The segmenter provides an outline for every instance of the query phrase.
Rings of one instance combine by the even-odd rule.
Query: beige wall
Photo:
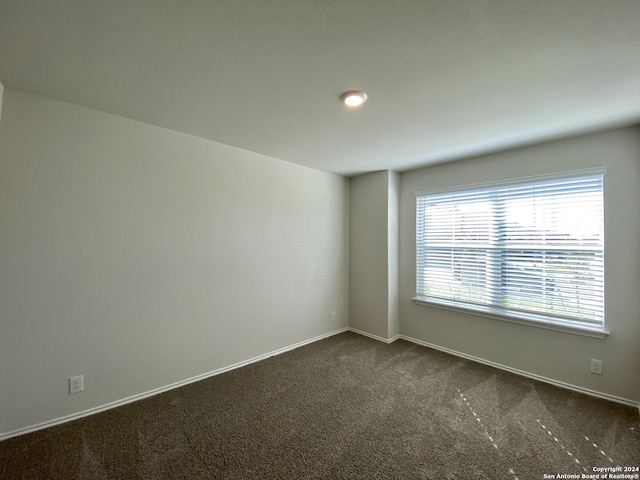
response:
[[[401,174],[400,254],[400,313],[402,334],[442,347],[555,380],[637,402],[640,398],[640,226],[638,214],[640,206],[640,128],[628,128],[569,139],[423,169]],[[415,294],[415,191],[465,185],[605,165],[608,170],[605,180],[605,239],[606,325],[611,334],[604,340],[521,325],[414,304],[411,299]],[[603,376],[588,373],[590,358],[603,360]]]
[[[399,301],[399,207],[400,185],[400,176],[398,172],[390,171],[388,173],[388,248],[387,252],[388,268],[388,331],[387,338],[391,339],[400,334]]]
[[[386,340],[391,339],[399,334],[398,280],[398,250],[399,234],[398,227],[399,173],[391,171],[382,171],[362,175],[351,179],[350,198],[350,327]]]
[[[161,128],[88,109],[7,89],[4,94],[0,143],[0,434],[125,398],[239,362],[348,326],[348,179]],[[68,395],[68,376],[84,374],[85,392]],[[337,311],[337,320],[332,322],[331,311]]]
[[[388,206],[388,171],[381,171],[352,178],[350,188],[350,231],[349,318],[349,327],[386,339],[388,332],[388,265],[387,258],[388,240],[387,236],[388,222],[387,212]]]

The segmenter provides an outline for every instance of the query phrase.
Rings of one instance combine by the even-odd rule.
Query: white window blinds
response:
[[[483,185],[458,191],[417,194],[417,299],[436,301],[442,300],[460,306],[546,322],[566,324],[580,324],[604,329],[603,197],[603,172],[526,181],[510,184]]]

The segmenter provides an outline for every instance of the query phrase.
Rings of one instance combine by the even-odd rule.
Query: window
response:
[[[417,194],[416,244],[417,256],[417,301],[438,304],[445,307],[464,308],[487,314],[572,330],[604,331],[603,192],[603,168],[548,177],[538,177],[497,184],[485,184],[453,191],[436,191]]]

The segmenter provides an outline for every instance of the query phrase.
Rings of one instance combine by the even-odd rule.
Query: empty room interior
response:
[[[640,0],[423,0],[271,0],[197,1],[0,0],[0,477],[4,479],[255,478],[406,478],[445,479],[639,478],[640,451]]]

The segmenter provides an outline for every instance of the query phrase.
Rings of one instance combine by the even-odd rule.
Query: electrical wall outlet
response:
[[[69,394],[71,394],[78,393],[83,391],[83,375],[79,375],[81,376],[70,377],[69,380]]]
[[[590,368],[590,372],[596,374],[601,375],[602,373],[602,360],[592,359],[591,358]]]
[[[334,323],[337,319],[336,311],[332,311],[332,320]]]

